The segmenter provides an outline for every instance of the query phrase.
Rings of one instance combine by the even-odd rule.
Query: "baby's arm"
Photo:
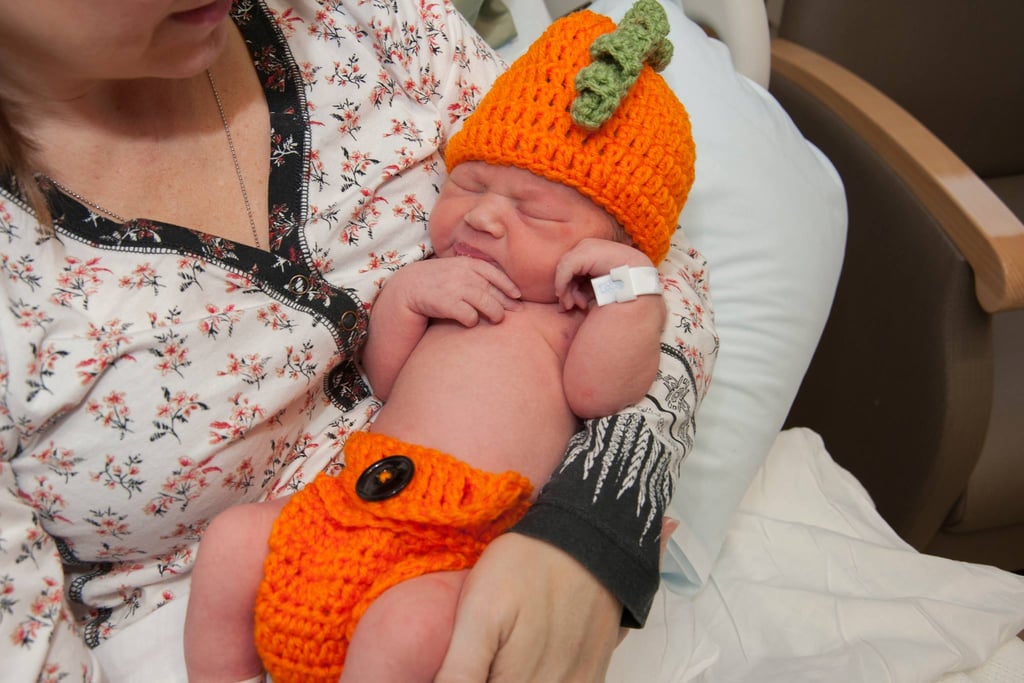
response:
[[[368,339],[363,352],[363,367],[377,396],[385,401],[403,365],[424,334],[431,318],[454,320],[467,327],[473,327],[483,318],[495,324],[504,318],[504,312],[518,307],[519,290],[506,274],[490,263],[467,257],[449,257],[418,261],[402,268],[390,278],[372,306]]]
[[[641,399],[654,381],[660,360],[660,338],[666,319],[665,305],[661,295],[640,295],[634,301],[597,306],[592,304],[569,349],[563,374],[566,397],[574,413],[583,418],[611,415]],[[590,287],[589,279],[608,274],[612,268],[624,265],[631,267],[650,267],[651,263],[647,256],[635,248],[611,240],[587,239],[568,252],[559,264],[556,287],[564,307],[579,306],[584,297],[583,287]]]

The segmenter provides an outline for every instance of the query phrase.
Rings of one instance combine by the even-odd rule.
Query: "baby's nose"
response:
[[[487,233],[495,237],[503,237],[505,230],[505,218],[506,212],[511,211],[511,207],[504,207],[500,201],[485,197],[478,202],[465,214],[464,219],[467,224],[475,230]]]

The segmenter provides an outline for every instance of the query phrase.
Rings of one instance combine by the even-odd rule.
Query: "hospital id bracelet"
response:
[[[595,293],[597,306],[601,306],[611,303],[627,302],[634,300],[641,295],[660,295],[662,292],[657,269],[653,267],[631,267],[624,265],[612,269],[608,275],[592,278],[591,282]]]

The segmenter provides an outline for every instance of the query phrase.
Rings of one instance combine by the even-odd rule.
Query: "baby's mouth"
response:
[[[452,253],[456,256],[465,256],[488,262],[497,265],[497,262],[491,257],[478,249],[463,242],[456,242],[452,247]]]

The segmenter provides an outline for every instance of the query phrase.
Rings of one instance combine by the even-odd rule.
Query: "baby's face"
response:
[[[486,260],[500,267],[522,289],[524,301],[555,302],[554,273],[560,257],[586,237],[614,239],[614,221],[605,211],[575,189],[546,179],[516,167],[491,165],[479,160],[461,164],[454,168],[430,215],[430,236],[438,256],[466,256]]]

